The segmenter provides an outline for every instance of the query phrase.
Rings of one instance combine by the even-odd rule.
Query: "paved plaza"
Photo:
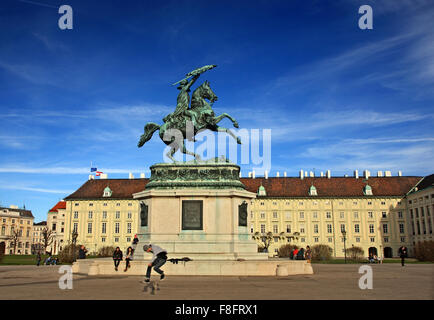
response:
[[[121,270],[117,276],[106,276],[92,277],[84,275],[73,275],[73,290],[59,290],[59,266],[0,266],[0,299],[14,300],[19,299],[111,299],[179,299],[206,300],[210,299],[223,300],[241,299],[252,300],[337,299],[434,299],[434,264],[413,264],[402,267],[398,264],[372,265],[373,271],[373,289],[361,290],[358,285],[360,275],[358,271],[360,265],[350,264],[346,265],[332,264],[313,264],[315,274],[306,276],[270,277],[206,277],[168,276],[160,285],[161,289],[154,296],[143,291],[144,287],[140,282],[143,277],[131,276]]]

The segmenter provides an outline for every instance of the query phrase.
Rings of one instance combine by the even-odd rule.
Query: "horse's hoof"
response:
[[[239,128],[239,126],[237,122],[234,122],[233,126],[236,128]]]

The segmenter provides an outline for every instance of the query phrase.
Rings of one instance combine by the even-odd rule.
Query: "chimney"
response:
[[[385,175],[384,173],[385,177],[391,177],[392,176],[391,171],[385,171]]]
[[[402,176],[402,171],[398,171],[398,176],[402,177],[400,176]]]
[[[248,177],[251,178],[252,176],[252,172],[248,172]]]
[[[383,177],[383,172],[381,171],[377,171],[377,177]]]
[[[345,174],[344,177],[348,177],[348,174]]]
[[[300,179],[303,179],[304,177],[304,175],[303,170],[300,170]]]
[[[327,170],[326,173],[327,178],[330,179],[331,177],[331,171],[329,170]]]
[[[241,169],[239,173],[239,178],[242,178],[242,174]]]
[[[132,173],[129,173],[129,179],[134,179],[134,177]]]
[[[89,180],[94,180],[94,176],[93,175],[89,175]]]
[[[357,180],[359,177],[359,175],[358,170],[354,170],[354,176]]]
[[[287,172],[285,170],[284,175],[284,177],[287,177]]]
[[[255,176],[255,170],[253,170],[252,173],[252,177],[254,180]]]
[[[370,171],[368,170],[364,170],[364,175],[365,179],[368,179],[370,176]]]
[[[306,170],[304,173],[304,177],[308,177],[308,172]]]
[[[276,177],[280,177],[280,173],[278,172],[276,172]]]
[[[265,170],[264,175],[265,179],[268,179],[268,172],[269,171]]]
[[[324,177],[324,174],[321,170],[320,175],[322,177]]]
[[[314,177],[314,172],[310,171],[310,177]]]
[[[141,179],[145,178],[145,173],[140,173],[140,178],[143,178]]]
[[[100,179],[107,179],[108,178],[108,174],[101,173],[103,174],[100,175]]]

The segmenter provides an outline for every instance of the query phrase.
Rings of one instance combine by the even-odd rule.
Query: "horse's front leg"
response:
[[[227,118],[232,122],[234,127],[237,128],[239,128],[239,126],[237,122],[233,117],[226,113],[222,113],[222,114],[216,117],[215,118],[215,123],[217,123],[221,121],[222,119]]]
[[[217,126],[217,131],[221,132],[225,132],[229,134],[231,136],[236,140],[238,144],[241,144],[241,138],[236,136],[232,131],[224,127]]]
[[[188,151],[186,148],[185,144],[183,144],[182,147],[182,149],[181,149],[184,154],[186,154],[191,155],[195,157],[195,160],[200,161],[201,159],[201,157],[197,154],[193,152]]]

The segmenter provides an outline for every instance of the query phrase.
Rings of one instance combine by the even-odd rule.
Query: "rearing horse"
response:
[[[226,132],[236,140],[238,144],[241,144],[241,139],[234,134],[231,130],[217,125],[222,119],[227,118],[232,122],[235,128],[239,127],[235,119],[225,112],[216,117],[211,106],[205,99],[209,100],[212,103],[217,101],[217,97],[210,87],[208,81],[206,81],[192,93],[191,108],[184,111],[184,114],[176,118],[171,118],[161,126],[152,122],[147,123],[144,128],[144,134],[142,134],[138,143],[138,147],[142,147],[146,142],[150,140],[155,131],[159,130],[159,135],[165,144],[171,147],[170,151],[166,154],[171,160],[175,162],[173,156],[179,149],[182,153],[194,156],[196,160],[200,160],[200,156],[193,152],[187,150],[185,146],[184,140],[187,139],[194,141],[194,136],[201,130],[208,129],[217,132]],[[192,132],[192,136],[187,136],[187,125],[189,121]]]

